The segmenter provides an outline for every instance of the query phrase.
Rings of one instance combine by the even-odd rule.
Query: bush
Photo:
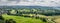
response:
[[[6,20],[5,23],[17,23],[12,19],[8,19],[10,20]]]

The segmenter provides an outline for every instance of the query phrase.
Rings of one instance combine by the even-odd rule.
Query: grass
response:
[[[11,15],[3,14],[4,19],[6,20],[13,19],[15,21],[17,22],[15,23],[46,23],[42,21],[43,20],[32,18],[28,18],[19,16],[15,16]]]

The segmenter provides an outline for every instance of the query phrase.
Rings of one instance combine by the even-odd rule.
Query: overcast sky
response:
[[[29,6],[60,6],[60,0],[0,0],[0,6],[5,5],[11,6],[12,5],[18,5]]]

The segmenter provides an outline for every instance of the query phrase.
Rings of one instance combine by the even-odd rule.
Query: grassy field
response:
[[[15,23],[46,23],[42,21],[43,20],[32,18],[23,17],[19,16],[15,16],[11,15],[3,14],[4,19],[6,20],[13,19],[15,21],[17,22]]]

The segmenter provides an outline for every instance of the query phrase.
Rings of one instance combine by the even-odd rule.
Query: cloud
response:
[[[60,6],[60,0],[0,0],[0,5],[19,5],[30,6]]]

